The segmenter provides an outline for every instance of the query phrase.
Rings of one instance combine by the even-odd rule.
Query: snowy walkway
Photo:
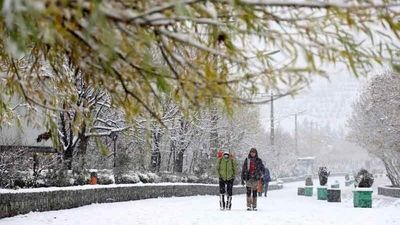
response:
[[[316,200],[315,191],[313,197],[297,196],[297,187],[304,182],[284,184],[284,190],[270,191],[268,198],[259,197],[259,211],[245,211],[245,195],[234,196],[231,211],[219,211],[218,206],[218,197],[212,196],[181,197],[152,199],[126,202],[102,204],[95,204],[74,209],[46,212],[37,212],[10,218],[0,219],[0,225],[131,225],[190,225],[194,224],[217,225],[225,224],[230,225],[251,224],[264,225],[354,225],[358,224],[369,225],[400,225],[400,199],[378,196],[374,193],[373,209],[353,208],[351,188],[345,187],[341,180],[342,194],[342,203],[331,203]]]

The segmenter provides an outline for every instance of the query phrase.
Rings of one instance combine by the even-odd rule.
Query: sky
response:
[[[330,74],[329,79],[321,77],[315,77],[311,84],[297,95],[293,97],[289,96],[279,99],[274,102],[274,111],[276,122],[275,126],[293,134],[294,132],[294,114],[298,112],[298,124],[305,120],[311,121],[321,127],[325,127],[328,123],[332,129],[339,130],[344,129],[346,132],[346,121],[352,113],[352,103],[356,100],[358,95],[366,81],[366,77],[357,78],[344,70]],[[260,111],[263,125],[268,131],[270,128],[270,104],[260,105]]]

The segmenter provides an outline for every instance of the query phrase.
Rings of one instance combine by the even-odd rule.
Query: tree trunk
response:
[[[391,152],[386,154],[385,155],[382,161],[383,161],[386,169],[388,178],[389,178],[393,186],[398,187],[400,187],[400,170],[399,163],[400,165],[399,153],[395,152]]]
[[[183,162],[184,150],[180,150],[180,152],[179,150],[176,158],[174,162],[174,172],[181,173],[182,173],[183,169]]]
[[[188,147],[190,142],[190,141],[187,136],[189,123],[182,118],[180,118],[179,121],[180,122],[179,133],[178,152],[174,162],[174,172],[182,173],[183,171],[183,167],[184,161],[183,163],[184,157],[184,153]]]
[[[174,154],[175,150],[175,142],[172,140],[171,139],[170,146],[170,152],[169,156],[168,161],[167,171],[170,171],[171,167],[171,159]],[[172,160],[173,162],[175,161],[173,160]]]
[[[145,165],[146,163],[145,162],[147,157],[145,157],[146,153],[145,155],[145,151],[143,147],[139,147],[139,170],[141,170],[145,171],[146,169],[146,165]]]
[[[89,138],[83,135],[81,135],[80,140],[78,147],[79,159],[79,165],[77,169],[79,173],[85,170],[86,164],[86,157],[87,147],[89,139]]]
[[[73,148],[74,147],[70,146],[64,151],[63,158],[63,168],[69,170],[73,169],[72,168],[73,152]]]
[[[158,172],[160,171],[161,159],[160,147],[161,135],[160,131],[158,127],[157,126],[154,130],[153,128],[153,143],[152,148],[151,163],[150,168],[152,172]]]
[[[216,156],[218,151],[219,146],[218,139],[218,127],[217,129],[218,121],[218,112],[216,108],[215,108],[211,110],[211,122],[210,141],[210,153],[212,156]]]
[[[197,153],[195,150],[192,155],[191,163],[190,164],[189,169],[189,173],[192,174],[193,172],[193,170],[194,162],[197,161]]]

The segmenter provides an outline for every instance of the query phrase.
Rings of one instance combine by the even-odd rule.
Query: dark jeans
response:
[[[225,181],[221,179],[219,179],[219,184],[220,194],[225,194],[226,191],[228,194],[228,196],[232,196],[232,195],[233,180],[234,182],[233,178],[232,180]]]

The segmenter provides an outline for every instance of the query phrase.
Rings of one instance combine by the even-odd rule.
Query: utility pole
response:
[[[271,103],[270,121],[270,128],[271,126],[270,135],[270,140],[271,146],[273,149],[274,143],[274,112],[273,99],[274,101],[273,96],[274,98],[272,91],[270,96],[271,98],[270,104]]]
[[[298,155],[298,128],[297,117],[297,113],[295,113],[295,154]]]
[[[298,131],[298,115],[302,115],[306,110],[302,110],[304,111],[301,111],[294,113],[294,127],[295,131],[294,129],[295,135],[294,133],[295,137],[295,153],[298,157],[299,153],[298,148],[298,140],[299,136]]]

